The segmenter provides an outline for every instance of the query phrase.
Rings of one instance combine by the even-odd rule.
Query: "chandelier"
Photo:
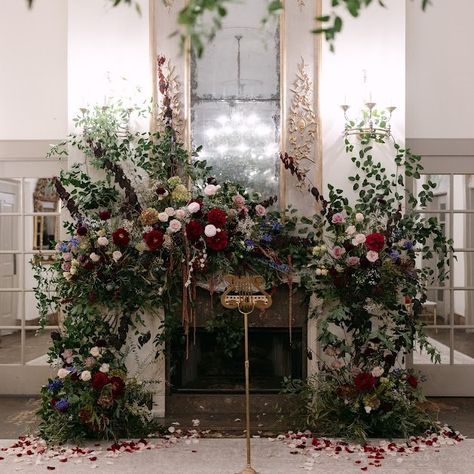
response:
[[[390,123],[395,106],[391,106],[381,109],[376,108],[376,103],[371,101],[365,103],[365,107],[361,111],[361,116],[352,118],[348,116],[349,104],[340,105],[344,113],[345,123],[344,136],[347,137],[353,135],[355,135],[362,139],[364,138],[383,139],[391,136],[391,127]]]

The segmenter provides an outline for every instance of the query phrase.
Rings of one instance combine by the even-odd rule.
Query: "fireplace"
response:
[[[174,353],[173,367],[170,375],[171,387],[173,392],[202,393],[244,393],[243,341],[232,351],[225,350],[218,341],[216,334],[210,333],[203,328],[197,328],[195,343],[190,344],[189,356],[186,361],[183,347]],[[249,352],[251,381],[250,386],[253,393],[277,393],[281,388],[284,377],[302,378],[304,365],[302,332],[302,328],[295,328],[292,332],[292,342],[289,341],[289,332],[287,328],[250,328],[249,333]]]
[[[168,348],[168,403],[173,399],[173,394],[243,394],[244,390],[243,320],[239,312],[221,309],[218,295],[211,297],[207,291],[199,289],[196,308],[197,319],[194,333],[189,336],[189,350],[186,358],[186,346],[184,337],[177,337]],[[288,308],[289,294],[287,285],[282,285],[272,294],[273,306],[263,313],[257,311],[249,317],[249,344],[251,392],[265,394],[278,393],[281,389],[284,377],[305,378],[307,361],[307,316],[308,306],[303,292],[296,292],[293,296],[291,334],[291,343],[290,338]]]

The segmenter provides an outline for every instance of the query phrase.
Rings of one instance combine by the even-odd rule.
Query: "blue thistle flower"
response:
[[[57,401],[54,406],[58,411],[62,411],[63,412],[67,410],[69,408],[69,404],[67,400],[65,399],[61,399]]]
[[[47,385],[48,390],[53,391],[59,390],[63,385],[63,382],[60,380],[54,380]]]

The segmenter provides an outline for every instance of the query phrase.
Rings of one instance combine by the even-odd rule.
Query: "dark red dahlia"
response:
[[[414,375],[408,374],[410,375],[407,375],[406,379],[409,385],[413,388],[417,388],[418,384],[418,380]]]
[[[113,398],[117,398],[124,394],[125,387],[125,383],[123,379],[117,376],[114,376],[110,378],[110,382],[112,386],[112,394]]]
[[[156,194],[160,196],[166,194],[167,190],[163,187],[162,188],[161,186],[156,189]]]
[[[85,236],[87,233],[87,229],[86,227],[81,225],[77,229],[77,234],[80,236]]]
[[[130,241],[130,237],[128,232],[126,229],[122,228],[118,228],[117,230],[112,233],[112,238],[115,245],[122,247],[124,247],[128,245]]]
[[[108,210],[104,210],[99,212],[99,218],[104,221],[110,219],[111,215],[109,211]]]
[[[164,240],[164,236],[163,232],[157,229],[148,232],[143,235],[144,240],[148,247],[151,251],[154,251],[162,247]]]
[[[215,236],[206,238],[206,242],[208,247],[209,248],[216,251],[220,251],[226,248],[228,244],[228,236],[226,232],[224,231],[220,231],[222,232],[217,232]]]
[[[227,220],[227,216],[225,212],[220,209],[217,208],[213,208],[208,212],[207,219],[209,223],[214,225],[218,228],[221,228],[226,224]]]
[[[372,374],[363,372],[357,375],[354,380],[354,384],[357,390],[360,391],[367,391],[371,390],[375,387],[376,381],[376,379]]]
[[[366,237],[365,245],[368,250],[371,251],[379,252],[383,249],[385,242],[385,237],[380,233],[372,233]]]
[[[91,380],[91,384],[94,389],[98,391],[102,390],[102,388],[106,385],[110,383],[110,380],[108,376],[104,373],[99,371],[100,372],[95,373],[92,378]]]
[[[188,238],[189,239],[193,241],[198,240],[202,234],[203,232],[203,227],[201,223],[197,220],[193,219],[186,225],[186,234]]]

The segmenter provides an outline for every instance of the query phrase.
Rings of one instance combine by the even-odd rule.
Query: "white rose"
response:
[[[370,413],[372,410],[373,409],[369,406],[364,406],[364,408],[367,414],[371,414]]]
[[[321,275],[323,276],[327,276],[328,274],[328,270],[326,269],[322,269],[321,271]]]
[[[160,212],[158,215],[158,219],[162,222],[167,222],[169,218],[169,215],[165,212]]]
[[[97,240],[98,245],[103,246],[109,245],[108,244],[109,242],[107,238],[103,236],[101,238],[100,236]]]
[[[77,270],[77,267],[73,266],[72,266],[69,273],[72,275],[76,274]]]
[[[204,232],[207,237],[212,237],[216,235],[217,231],[216,227],[212,224],[209,224],[205,226]]]
[[[176,218],[180,219],[180,220],[184,219],[186,215],[186,211],[183,209],[178,209],[175,214]]]
[[[121,252],[117,250],[112,253],[112,257],[115,262],[116,260],[116,262],[122,258],[122,254]]]
[[[177,232],[182,229],[182,225],[180,221],[176,219],[172,219],[169,224],[168,230],[173,233]]]
[[[356,231],[356,229],[354,225],[350,225],[346,230],[347,231],[345,231],[347,235],[353,235]]]
[[[380,377],[384,372],[384,369],[382,367],[376,366],[371,372],[372,376],[376,377]]]
[[[61,379],[63,379],[69,375],[69,371],[68,370],[64,368],[60,368],[57,373],[58,377]]]
[[[172,216],[174,216],[176,211],[175,210],[175,209],[171,207],[167,207],[165,210],[166,214],[171,217]]]
[[[90,380],[91,378],[91,372],[86,370],[81,373],[80,378],[81,380],[86,382]]]
[[[63,272],[63,277],[67,280],[69,281],[72,277],[73,275],[69,272]]]
[[[364,221],[364,215],[361,213],[356,213],[355,218],[357,222],[361,222]]]
[[[98,262],[100,260],[101,256],[95,253],[91,253],[89,257],[90,257],[90,259],[94,262]]]
[[[99,347],[95,346],[92,349],[91,347],[90,354],[94,357],[98,357],[100,355],[100,351]]]
[[[209,184],[205,186],[204,190],[204,194],[207,196],[212,196],[216,194],[222,186],[218,185]]]
[[[354,238],[352,240],[352,244],[355,246],[365,243],[366,237],[364,234],[356,234]]]
[[[199,211],[201,207],[199,203],[195,202],[193,202],[189,204],[187,208],[190,213],[193,214]]]
[[[109,364],[105,363],[103,363],[100,368],[100,372],[106,373],[109,372],[110,367]]]

